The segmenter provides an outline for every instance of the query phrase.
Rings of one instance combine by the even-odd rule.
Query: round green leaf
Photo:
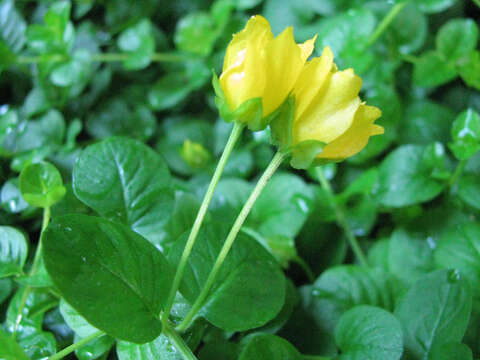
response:
[[[457,0],[417,0],[417,3],[420,9],[426,13],[436,13],[445,10],[454,4]]]
[[[23,351],[10,335],[6,334],[4,331],[0,330],[0,358],[4,360],[28,360],[29,358]]]
[[[0,278],[23,273],[23,267],[27,256],[28,248],[27,242],[23,234],[15,228],[7,226],[0,226]]]
[[[204,12],[192,12],[179,20],[175,31],[174,40],[177,47],[180,50],[203,56],[207,56],[212,50],[214,44],[218,36],[218,33],[213,20],[209,14]]]
[[[52,164],[45,162],[30,164],[21,171],[19,181],[19,185],[23,198],[30,204],[34,206],[46,208],[51,206],[61,200],[66,193],[66,189],[63,185],[63,180],[58,170]]]
[[[399,291],[401,289],[397,281],[387,273],[378,268],[374,269],[368,269],[353,265],[344,265],[327,269],[314,283],[312,289],[311,311],[316,322],[319,327],[324,328],[328,333],[333,332],[343,314],[354,306],[363,304],[382,307],[388,310],[393,310],[396,298]]]
[[[117,338],[139,343],[151,341],[159,335],[162,327],[158,316],[165,302],[173,276],[173,272],[161,253],[145,239],[125,226],[105,219],[83,215],[68,215],[54,219],[44,234],[44,257],[47,270],[63,296],[90,324]]]
[[[96,338],[93,340],[77,349],[76,348],[75,354],[79,360],[93,360],[98,358],[102,355],[106,353],[111,349],[115,342],[115,339],[107,335],[103,335],[103,336]],[[77,335],[74,338],[74,342],[77,342],[83,339]]]
[[[480,209],[480,179],[478,175],[468,174],[464,174],[460,179],[458,183],[458,196],[467,204],[471,206],[476,209]]]
[[[458,160],[467,160],[475,154],[480,148],[480,116],[477,112],[470,108],[458,115],[452,126],[451,133],[453,142],[449,144],[450,148]]]
[[[220,271],[200,314],[213,324],[227,331],[242,331],[262,326],[272,319],[280,312],[285,300],[285,278],[278,265],[273,258],[259,243],[243,234],[239,234]],[[183,296],[191,303],[195,301],[201,290],[219,253],[229,229],[228,225],[214,223],[204,224],[199,234],[188,261],[188,266],[185,271],[183,283],[180,289]],[[176,242],[169,253],[169,258],[173,264],[178,264],[187,239],[188,233]]]
[[[389,154],[380,165],[379,174],[379,186],[376,194],[381,204],[391,207],[401,207],[424,202],[430,200],[439,194],[444,189],[444,184],[431,177],[431,169],[424,162],[423,156],[425,149],[423,146],[413,145],[405,145],[398,148]]]
[[[133,359],[138,360],[184,360],[183,356],[176,350],[173,344],[163,335],[161,335],[154,340],[145,344],[138,344],[122,341],[117,342],[116,352],[119,360],[129,360]]]
[[[456,270],[439,270],[422,277],[414,284],[398,304],[395,310],[395,314],[403,326],[406,352],[409,356],[415,359],[424,359],[429,357],[433,347],[450,342],[460,342],[463,337],[469,321],[472,304],[472,294],[468,283]]]
[[[401,358],[403,351],[403,336],[401,326],[398,320],[390,313],[382,309],[371,306],[362,305],[354,308],[345,313],[341,318],[335,332],[335,336],[337,344],[342,351],[342,355],[337,360],[353,360],[358,359],[381,360],[397,360]]]
[[[452,227],[439,240],[436,248],[434,254],[435,261],[440,267],[454,269],[458,269],[463,275],[469,279],[476,296],[480,296],[480,223],[472,222]]]
[[[287,341],[277,336],[269,334],[255,334],[248,337],[244,340],[244,347],[237,360],[300,360],[303,358],[296,348]]]
[[[90,146],[83,151],[77,160],[73,172],[73,184],[75,195],[83,202],[105,217],[128,225],[134,230],[153,242],[157,242],[162,227],[168,220],[173,207],[173,192],[170,186],[170,176],[167,166],[160,156],[147,146],[140,142],[124,138],[110,138],[100,143]]]
[[[457,70],[453,61],[449,61],[449,58],[435,51],[427,51],[420,56],[418,60],[414,63],[413,80],[414,84],[425,87],[435,87],[449,82],[458,76]]]
[[[450,60],[455,60],[467,55],[473,50],[475,49],[478,41],[478,28],[475,22],[470,19],[453,19],[441,27],[436,36],[436,47],[445,58]]]

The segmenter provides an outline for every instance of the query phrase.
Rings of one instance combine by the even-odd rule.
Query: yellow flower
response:
[[[381,126],[374,124],[375,120],[381,116],[381,111],[375,107],[365,105],[358,96],[362,83],[361,78],[354,74],[352,68],[339,72],[333,60],[333,54],[327,46],[323,51],[322,56],[313,59],[306,63],[293,89],[293,94],[295,101],[292,141],[293,145],[312,140],[318,141],[327,144],[316,158],[326,160],[341,160],[356,154],[366,146],[370,136],[381,134],[385,131]]]
[[[261,97],[262,111],[262,117],[267,116],[276,110],[285,100],[291,91],[307,59],[313,51],[315,38],[298,45],[293,38],[293,27],[286,28],[281,34],[274,38],[268,21],[263,17],[258,15],[250,18],[244,29],[234,35],[227,49],[222,72],[219,81],[230,110],[234,111],[248,100]]]

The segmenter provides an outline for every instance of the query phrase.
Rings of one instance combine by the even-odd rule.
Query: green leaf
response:
[[[151,137],[155,132],[157,125],[155,116],[146,106],[142,105],[129,106],[122,98],[116,97],[108,101],[97,111],[89,115],[86,124],[87,131],[93,138],[102,139],[112,136],[124,136],[141,140],[145,140]]]
[[[117,344],[116,352],[119,360],[129,360],[133,359],[138,360],[183,360],[182,356],[171,343],[165,335],[161,335],[154,340],[148,343],[139,345],[131,342],[119,341]]]
[[[458,68],[460,75],[465,83],[469,86],[476,89],[480,89],[480,51],[472,51],[469,55],[465,57],[458,62]]]
[[[445,184],[431,177],[430,170],[424,163],[423,158],[425,147],[416,145],[404,145],[391,152],[382,162],[379,169],[379,187],[376,195],[382,205],[392,207],[401,207],[425,202],[430,200],[439,194],[443,189]]]
[[[411,285],[419,279],[420,277],[434,269],[434,261],[433,257],[434,243],[431,238],[426,238],[424,233],[415,233],[398,227],[392,234],[388,246],[388,268],[390,272],[405,283]]]
[[[47,358],[52,355],[56,353],[57,344],[55,338],[53,334],[48,332],[40,331],[22,338],[19,342],[19,344],[22,348],[28,357],[33,360],[41,360]]]
[[[205,12],[192,12],[181,18],[177,23],[174,36],[174,41],[177,49],[201,56],[206,56],[210,54],[217,38],[218,34],[215,23],[210,15]]]
[[[398,304],[395,310],[395,314],[403,326],[406,353],[413,359],[425,359],[429,356],[435,346],[451,342],[460,342],[465,332],[470,316],[472,304],[472,296],[469,284],[456,270],[439,270],[422,277],[414,284]]]
[[[393,44],[401,54],[410,54],[420,49],[425,42],[428,34],[427,17],[418,9],[418,5],[410,1],[396,17],[392,22],[388,30],[388,32],[392,40]]]
[[[64,87],[73,86],[82,82],[89,79],[91,71],[90,72],[91,62],[91,56],[89,52],[82,49],[75,52],[71,60],[55,68],[50,75],[50,79],[52,83],[60,87]]]
[[[294,239],[302,227],[308,216],[309,208],[309,203],[313,197],[311,190],[302,178],[293,174],[279,172],[273,176],[260,195],[252,209],[250,216],[247,218],[246,225],[254,229],[266,237],[278,235],[283,235]]]
[[[450,61],[454,61],[460,58],[468,55],[471,51],[475,49],[478,41],[478,28],[475,22],[470,19],[454,19],[449,21],[441,27],[436,36],[436,46],[438,50],[444,57]]]
[[[81,337],[86,337],[95,333],[99,331],[96,327],[93,326],[86,320],[70,305],[63,299],[61,298],[59,308],[60,312],[63,318],[67,324],[75,333]]]
[[[456,3],[456,0],[418,0],[418,5],[420,9],[426,13],[437,13],[443,11],[447,9]]]
[[[468,346],[464,344],[453,342],[449,343],[433,346],[431,354],[428,359],[431,360],[449,360],[453,359],[458,360],[473,360],[472,350]]]
[[[435,87],[449,82],[458,76],[458,72],[454,62],[437,51],[427,51],[420,56],[418,60],[414,64],[413,81],[416,85],[424,87]]]
[[[154,243],[158,242],[158,233],[164,224],[168,221],[173,205],[173,192],[170,186],[171,181],[169,172],[162,158],[147,146],[140,142],[123,138],[110,138],[100,143],[89,146],[81,154],[77,160],[73,172],[73,184],[75,195],[83,202],[92,208],[104,217],[130,225],[133,230],[141,234]]]
[[[6,360],[29,360],[29,358],[11,336],[6,334],[4,331],[0,330],[0,358]]]
[[[211,73],[202,61],[190,61],[185,64],[185,66],[175,71],[172,71],[161,77],[153,86],[148,95],[148,101],[150,105],[154,110],[159,111],[171,108],[179,104],[186,99],[191,92],[200,88],[208,81]]]
[[[0,195],[1,201],[2,206],[4,210],[10,213],[19,213],[27,209],[29,205],[23,198],[20,191],[17,178],[12,178],[4,183],[2,187]]]
[[[22,49],[26,41],[25,36],[27,25],[22,15],[15,7],[15,0],[4,0],[0,2],[0,42],[12,52],[17,54]],[[4,62],[2,58],[0,62]]]
[[[353,360],[358,359],[381,360],[399,360],[403,352],[403,337],[401,325],[397,319],[390,313],[382,309],[371,306],[362,305],[355,307],[347,312],[341,317],[335,332],[335,336],[337,344],[342,351],[342,355],[337,358],[339,360]]]
[[[123,225],[100,218],[83,215],[68,215],[54,219],[44,233],[44,257],[46,267],[54,283],[59,289],[65,299],[92,325],[117,338],[140,343],[151,341],[159,335],[162,327],[158,317],[166,299],[173,276],[173,271],[158,250],[146,240]]]
[[[450,149],[451,149],[458,160],[467,160],[473,156],[480,148],[480,115],[470,107],[469,109],[459,114],[452,125],[451,134],[453,142],[449,144]]]
[[[48,208],[62,199],[66,192],[66,189],[63,185],[63,181],[59,172],[52,164],[45,162],[40,162],[29,165],[23,169],[20,175],[19,182],[22,197],[31,205],[44,208]]]
[[[7,226],[0,226],[0,278],[15,275],[21,274],[27,257],[28,247],[25,237],[21,232],[14,228]]]
[[[440,238],[434,253],[435,261],[437,265],[443,268],[457,269],[469,280],[476,297],[480,296],[480,249],[480,224],[473,222],[452,227]]]
[[[108,354],[109,351],[115,343],[115,339],[107,335],[104,335],[100,337],[93,340],[77,349],[76,348],[75,354],[79,360],[91,360],[99,358],[102,354]],[[82,338],[77,335],[73,338],[75,343],[83,339]]]
[[[417,144],[428,145],[436,141],[446,143],[450,138],[450,131],[455,115],[449,108],[430,101],[415,101],[407,106],[400,130],[400,142],[407,144]]]
[[[274,259],[261,245],[254,240],[240,233],[228,255],[220,271],[200,314],[217,327],[227,331],[242,331],[261,326],[271,320],[280,312],[285,300],[285,279]],[[204,224],[198,236],[189,259],[180,291],[185,298],[191,303],[195,301],[207,278],[226,237],[229,229],[228,225],[213,223]],[[175,243],[168,256],[172,264],[178,264],[187,239],[188,232]],[[235,308],[234,313],[230,310]]]
[[[393,310],[395,303],[397,297],[402,288],[398,282],[394,277],[378,268],[374,269],[369,269],[354,265],[343,265],[330,268],[324,272],[314,283],[312,289],[312,296],[311,311],[316,322],[319,327],[324,329],[329,333],[333,332],[343,314],[354,306],[363,304],[381,307],[387,310]]]
[[[465,174],[461,176],[461,177],[458,183],[458,194],[459,198],[463,200],[467,204],[476,209],[480,209],[480,180],[478,175],[469,174]]]
[[[277,336],[269,334],[253,334],[243,340],[243,348],[237,360],[300,360],[303,358],[296,348],[287,341]]]
[[[151,58],[155,51],[155,42],[152,31],[152,25],[148,19],[141,19],[138,23],[122,32],[119,37],[117,43],[120,49],[129,55],[128,59],[124,61],[124,67],[128,70],[139,70],[148,66],[151,62]]]
[[[4,278],[0,279],[0,305],[9,297],[13,287],[12,284],[12,280],[9,278]]]

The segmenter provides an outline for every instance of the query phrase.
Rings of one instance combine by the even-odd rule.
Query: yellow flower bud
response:
[[[267,116],[275,111],[285,100],[291,91],[308,57],[312,54],[315,38],[301,44],[296,44],[293,35],[293,28],[289,27],[274,39],[268,20],[259,15],[251,17],[243,30],[234,35],[227,49],[222,72],[219,82],[227,103],[231,111],[235,111],[248,100],[260,98],[262,107],[262,117]]]
[[[211,159],[211,155],[208,150],[203,147],[202,144],[193,142],[188,139],[184,141],[183,146],[180,151],[180,154],[183,160],[192,168],[196,169],[200,169],[204,167],[208,164]]]
[[[321,57],[314,58],[305,65],[293,89],[295,104],[292,141],[294,146],[302,142],[314,140],[327,144],[317,158],[327,160],[340,160],[351,156],[357,153],[367,145],[370,136],[383,133],[383,128],[373,122],[381,116],[381,111],[375,107],[365,105],[358,96],[362,83],[361,78],[354,74],[352,68],[339,72],[333,60],[333,55],[329,47],[325,47]]]

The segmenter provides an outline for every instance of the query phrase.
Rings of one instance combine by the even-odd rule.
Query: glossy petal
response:
[[[381,112],[378,108],[361,104],[356,113],[351,127],[346,132],[326,146],[318,157],[324,159],[340,160],[354,155],[361,151],[367,144],[371,136],[376,135],[383,134],[384,130],[381,126],[374,124],[374,121],[381,116]]]
[[[302,58],[303,62],[305,62],[309,57],[312,53],[314,49],[315,42],[317,38],[317,35],[316,35],[311,39],[310,39],[299,45],[299,46],[301,50]]]
[[[270,41],[274,38],[273,37],[269,23],[264,17],[258,15],[256,16],[252,16],[248,21],[244,29],[234,35],[227,48],[223,66],[223,71],[226,71],[228,68],[238,66],[243,62],[245,55],[248,40],[257,38],[259,43],[265,46]]]
[[[325,84],[315,96],[308,107],[301,116],[295,119],[293,133],[294,143],[312,139],[327,143],[332,141],[344,133],[352,124],[355,113],[360,105],[361,101],[358,95],[362,82],[360,78],[354,74],[352,69],[333,73],[328,75]]]
[[[322,53],[321,57],[317,57],[308,62],[304,67],[294,87],[293,92],[296,100],[295,107],[295,118],[297,119],[301,117],[314,98],[319,92],[324,85],[327,79],[327,75],[331,72],[333,63],[333,54],[329,47],[325,47]]]
[[[228,47],[224,63],[224,71],[220,77],[220,83],[229,105],[232,110],[236,109],[245,101],[253,98],[262,96],[265,88],[265,52],[264,48],[270,43],[273,38],[269,25],[266,19],[260,16],[254,16],[248,22],[244,30],[236,34]]]
[[[267,85],[263,99],[263,112],[264,116],[268,115],[278,108],[284,101],[292,89],[300,73],[305,62],[302,53],[302,49],[294,40],[292,27],[288,27],[283,32],[267,45],[266,52],[266,81]],[[305,46],[307,49],[309,46]]]

